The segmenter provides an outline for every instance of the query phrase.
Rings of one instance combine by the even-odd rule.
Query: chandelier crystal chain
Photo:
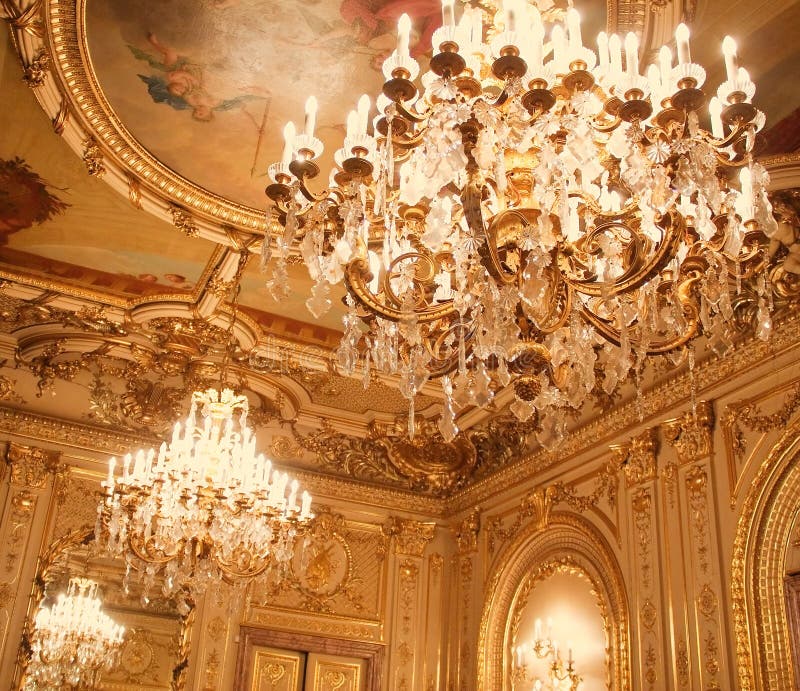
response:
[[[640,69],[638,36],[598,35],[596,52],[583,44],[580,17],[575,8],[541,13],[532,2],[506,0],[494,12],[489,3],[464,3],[458,22],[452,0],[443,0],[443,25],[433,36],[434,54],[425,73],[409,51],[411,19],[404,15],[399,22],[397,48],[382,65],[385,80],[370,134],[370,98],[364,95],[347,120],[347,133],[324,191],[310,189],[324,145],[314,134],[318,103],[309,97],[303,132],[288,123],[283,158],[269,168],[273,182],[266,191],[274,206],[261,257],[271,272],[267,285],[277,299],[288,294],[287,260],[298,249],[314,283],[306,305],[317,318],[331,307],[330,285],[343,283],[347,291],[343,338],[337,354],[340,371],[351,375],[359,367],[399,376],[399,389],[410,400],[409,431],[414,432],[414,399],[430,379],[440,378],[446,401],[438,427],[447,441],[458,433],[457,413],[471,406],[484,407],[513,380],[512,411],[523,421],[538,413],[541,443],[557,442],[566,427],[565,409],[578,410],[595,390],[612,394],[631,372],[640,377],[649,355],[668,354],[679,361],[697,337],[705,334],[716,347],[730,345],[735,303],[745,288],[752,297],[759,338],[769,337],[772,305],[766,244],[777,228],[766,193],[768,175],[752,157],[755,135],[764,125],[764,116],[751,103],[756,89],[746,70],[738,66],[735,43],[727,37],[723,45],[727,77],[709,103],[704,93],[705,69],[692,61],[688,27],[676,30],[677,62],[668,46],[661,47],[656,64]]]

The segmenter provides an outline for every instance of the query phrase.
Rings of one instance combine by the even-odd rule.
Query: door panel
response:
[[[265,647],[255,647],[254,654],[253,670],[250,687],[251,691],[303,691],[304,675],[306,657],[304,653]]]
[[[366,687],[365,671],[366,663],[363,659],[338,656],[326,654],[310,653],[308,657],[305,691],[365,691]]]

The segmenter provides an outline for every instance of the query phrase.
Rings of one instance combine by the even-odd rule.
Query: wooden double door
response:
[[[234,691],[379,691],[382,673],[384,646],[379,644],[268,630],[254,627],[242,627]]]

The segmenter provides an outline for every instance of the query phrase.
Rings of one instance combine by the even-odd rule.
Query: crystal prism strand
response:
[[[306,307],[313,316],[318,319],[328,312],[332,304],[332,302],[329,296],[330,292],[330,286],[324,276],[320,273],[311,291],[311,297],[305,301]]]
[[[345,300],[349,308],[343,319],[343,323],[345,328],[337,353],[337,363],[342,373],[349,376],[354,372],[359,358],[358,347],[357,347],[361,337],[359,326],[360,320],[356,311],[354,299],[349,294]]]
[[[452,398],[453,388],[449,375],[442,378],[442,386],[445,398],[444,402],[443,413],[438,423],[438,428],[443,437],[446,442],[450,442],[457,436],[459,429],[455,422],[455,416],[454,403]]]
[[[516,418],[522,422],[527,422],[534,413],[536,409],[532,402],[526,401],[517,397],[510,406],[510,410],[514,414]]]
[[[287,263],[288,247],[283,241],[279,239],[277,245],[278,252],[276,261],[273,266],[272,276],[266,283],[267,289],[274,300],[279,302],[287,298],[290,293]]]
[[[759,229],[763,231],[768,238],[772,239],[779,232],[779,227],[776,219],[773,213],[773,208],[767,193],[770,180],[769,174],[762,164],[756,162],[751,165],[753,187],[755,214],[755,220]]]
[[[362,385],[365,391],[368,389],[370,384],[371,370],[370,364],[371,364],[370,350],[368,345],[365,351],[364,360],[364,364],[362,380]]]
[[[278,211],[277,207],[273,206],[266,219],[266,225],[262,241],[262,245],[260,257],[260,269],[261,273],[266,273],[269,262],[272,256],[272,242],[271,238],[273,229],[279,226]]]
[[[396,106],[393,102],[386,110],[387,126],[386,153],[386,158],[387,184],[394,188],[394,162],[393,139],[393,121],[396,110]]]
[[[472,378],[471,397],[471,402],[481,408],[485,408],[490,403],[495,393],[490,389],[491,377],[488,372],[485,364],[483,360],[479,360]]]
[[[415,412],[415,396],[411,396],[409,399],[408,426],[408,431],[409,439],[413,440],[415,436],[416,429]]]
[[[765,342],[769,340],[772,332],[772,322],[770,313],[772,308],[771,301],[772,294],[771,289],[768,285],[766,276],[762,273],[757,282],[759,298],[758,303],[757,317],[756,336],[761,340]],[[770,299],[770,304],[768,308],[766,296],[768,292]]]

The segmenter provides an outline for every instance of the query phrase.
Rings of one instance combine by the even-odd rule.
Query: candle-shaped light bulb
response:
[[[303,491],[302,495],[301,508],[301,519],[304,519],[310,516],[311,500],[311,495],[307,491]]]
[[[359,99],[357,108],[358,118],[358,133],[361,135],[366,135],[368,123],[368,119],[371,103],[368,95],[364,94]]]
[[[289,166],[287,165],[292,161],[294,145],[294,141],[296,134],[296,130],[293,122],[288,122],[285,126],[283,132],[285,142],[281,161],[283,165]]]
[[[566,17],[568,30],[569,44],[570,49],[574,50],[582,48],[581,23],[579,11],[573,7],[571,7],[567,10]]]
[[[535,619],[534,636],[537,641],[541,640],[542,628],[542,622],[540,618]]]
[[[609,51],[610,71],[615,77],[621,75],[622,71],[622,44],[618,34],[612,34],[609,38]]]
[[[665,92],[670,91],[672,67],[672,52],[668,46],[662,46],[659,52],[659,65],[661,81],[662,86]]]
[[[712,132],[712,136],[718,139],[724,138],[724,130],[721,116],[722,110],[722,102],[715,96],[709,100],[709,110]]]
[[[662,98],[662,86],[659,68],[654,64],[650,64],[647,69],[646,75],[647,77],[654,106],[659,106]]]
[[[687,64],[691,62],[691,58],[689,41],[690,33],[688,26],[681,22],[676,29],[675,34],[679,64]]]
[[[403,13],[398,20],[398,42],[397,53],[399,57],[404,58],[410,57],[409,52],[409,47],[411,24],[411,20],[408,14]]]
[[[454,6],[454,0],[442,0],[442,10],[443,26],[448,27],[452,27],[455,25]]]
[[[597,41],[598,47],[598,56],[600,68],[607,68],[609,65],[609,42],[608,35],[602,30],[598,35]]]
[[[722,50],[724,54],[727,80],[731,81],[735,80],[737,73],[737,45],[733,38],[729,36],[725,36],[722,43]]]
[[[560,72],[565,70],[569,67],[565,63],[566,40],[562,26],[557,24],[553,28],[551,32],[551,41],[553,48],[553,53],[555,71]]]
[[[529,29],[527,39],[529,46],[527,57],[531,66],[535,68],[541,68],[543,64],[544,32],[544,28],[539,10],[534,6],[529,6]]]
[[[568,640],[567,646],[568,644],[568,665],[572,666],[574,661],[573,657],[573,653],[572,642]]]
[[[306,101],[305,106],[305,126],[304,130],[306,135],[310,137],[314,136],[318,106],[317,98],[311,94]]]
[[[631,32],[627,32],[625,39],[625,47],[626,67],[628,75],[632,77],[638,76],[639,72],[638,57],[638,39],[635,33]]]
[[[482,12],[479,10],[473,9],[472,13],[470,34],[471,36],[471,43],[473,47],[477,47],[481,45],[483,41],[483,19]]]
[[[358,130],[358,126],[359,120],[357,111],[350,111],[348,114],[346,124],[346,136],[349,138],[356,136]],[[350,153],[348,150],[347,154],[349,157]]]
[[[112,457],[109,461],[109,466],[108,470],[107,483],[111,486],[113,486],[114,480],[114,472],[116,464],[116,458]]]
[[[519,8],[518,8],[516,0],[503,0],[503,10],[505,14],[506,24],[506,31],[512,32],[517,30],[517,21]]]

